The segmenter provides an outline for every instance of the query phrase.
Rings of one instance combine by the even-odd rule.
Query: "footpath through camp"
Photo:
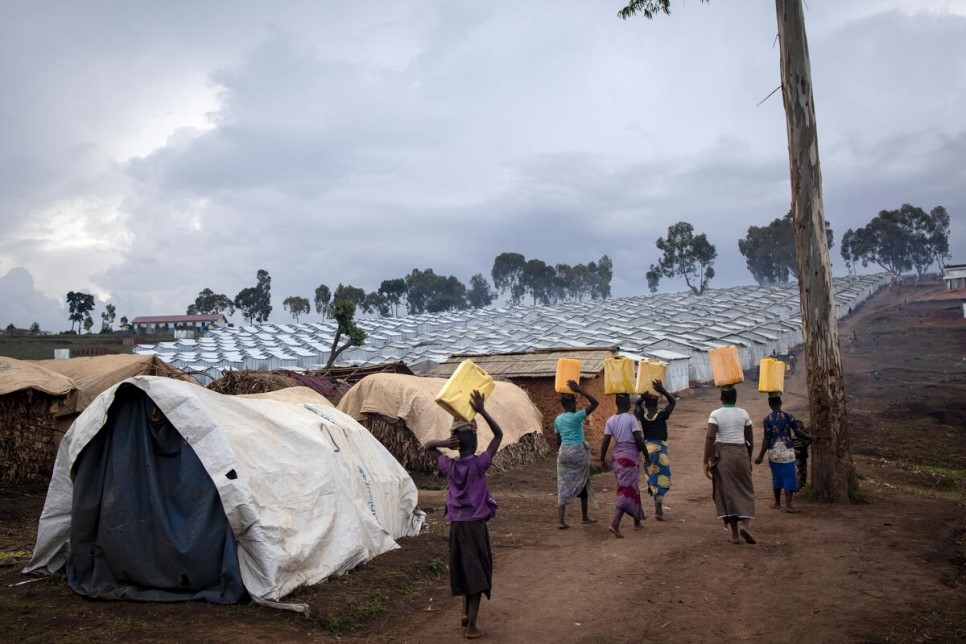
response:
[[[883,290],[839,324],[851,433],[860,481],[860,503],[828,504],[799,494],[797,515],[773,509],[768,465],[755,466],[756,516],[750,528],[758,543],[734,545],[715,514],[709,482],[700,468],[708,414],[718,406],[718,390],[710,386],[683,392],[668,426],[672,484],[664,503],[665,521],[655,521],[645,492],[644,503],[649,516],[640,532],[625,524],[623,540],[607,532],[615,495],[613,474],[601,471],[592,478],[598,507],[590,509],[596,524],[581,525],[576,504],[569,509],[570,530],[557,529],[554,457],[490,475],[490,488],[500,508],[489,526],[494,553],[494,583],[491,601],[483,599],[479,620],[487,640],[497,642],[609,642],[737,640],[777,642],[835,640],[873,642],[963,641],[966,636],[966,326],[962,313],[963,292],[944,292],[940,283]],[[419,506],[428,513],[428,530],[349,574],[294,593],[288,598],[311,606],[311,617],[251,604],[229,606],[88,601],[72,593],[63,581],[19,574],[33,544],[46,489],[0,489],[0,563],[21,562],[0,567],[0,629],[4,640],[57,642],[110,641],[352,641],[413,643],[461,641],[460,601],[450,595],[445,567],[448,529],[442,517],[446,494],[439,479],[419,476]],[[808,421],[803,359],[785,382],[784,409]],[[753,417],[756,443],[760,440],[768,400],[751,381],[738,386],[738,403]]]

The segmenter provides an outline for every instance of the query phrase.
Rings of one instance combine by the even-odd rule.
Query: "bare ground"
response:
[[[713,638],[776,642],[837,640],[871,642],[962,641],[966,636],[966,332],[959,297],[944,300],[940,285],[882,292],[840,324],[852,436],[864,503],[831,505],[799,497],[800,515],[772,510],[768,466],[756,467],[757,516],[751,527],[759,544],[732,545],[717,518],[699,462],[708,413],[718,404],[716,388],[697,389],[684,393],[670,422],[673,482],[663,523],[649,518],[639,533],[627,526],[620,541],[605,529],[615,496],[610,472],[595,474],[598,524],[557,530],[555,518],[555,469],[553,460],[491,476],[491,488],[500,508],[490,527],[495,560],[493,597],[481,607],[480,623],[491,642],[702,641]],[[449,595],[446,571],[446,527],[440,516],[446,497],[438,479],[420,478],[420,501],[431,517],[426,535],[401,541],[400,548],[345,576],[296,593],[294,599],[308,603],[314,611],[310,618],[249,604],[229,607],[197,603],[170,605],[88,601],[73,594],[62,581],[22,576],[19,565],[0,566],[0,632],[4,640],[57,642],[98,641],[351,641],[409,643],[460,641],[459,600]],[[0,565],[32,547],[44,489],[0,489]],[[757,440],[768,403],[751,382],[739,386],[739,402],[756,420]],[[786,383],[785,409],[807,416],[802,369]],[[857,338],[852,351],[847,340],[855,330]]]

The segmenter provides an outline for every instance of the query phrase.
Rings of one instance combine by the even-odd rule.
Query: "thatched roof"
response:
[[[427,377],[449,378],[464,359],[469,358],[495,379],[555,377],[558,359],[567,358],[580,360],[582,378],[592,378],[597,376],[603,371],[605,358],[612,357],[617,353],[618,347],[592,347],[571,349],[544,349],[523,353],[512,353],[492,355],[456,355],[424,373]]]
[[[341,367],[333,367],[326,370],[320,370],[312,373],[320,377],[335,380],[343,380],[351,384],[355,384],[367,376],[376,373],[392,373],[406,375],[414,375],[411,369],[402,361],[392,362],[372,365]]]

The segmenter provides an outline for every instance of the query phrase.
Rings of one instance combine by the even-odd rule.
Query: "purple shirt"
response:
[[[485,471],[492,465],[492,458],[488,452],[484,452],[478,456],[474,455],[454,459],[442,454],[438,457],[438,465],[441,472],[448,480],[448,489],[446,515],[449,521],[468,521],[487,520],[495,515],[497,507],[488,490]]]
[[[632,414],[626,412],[613,415],[606,421],[604,435],[608,435],[613,436],[618,443],[636,443],[632,433],[641,431],[641,427],[637,420]]]

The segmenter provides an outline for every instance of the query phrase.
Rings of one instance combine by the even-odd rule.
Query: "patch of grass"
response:
[[[365,623],[370,621],[387,610],[387,603],[389,599],[389,593],[385,591],[368,591],[349,603],[339,615],[329,616],[322,620],[322,627],[331,634],[336,635],[359,628]]]
[[[446,563],[439,558],[433,558],[429,563],[429,569],[432,574],[437,578],[441,578],[447,571],[447,567]]]
[[[72,356],[79,349],[102,346],[120,354],[131,354],[132,346],[125,346],[125,339],[133,343],[132,336],[119,334],[59,334],[31,336],[27,335],[21,336],[0,335],[0,355],[22,360],[54,359],[54,349],[70,349]],[[147,343],[171,340],[172,336],[137,336],[137,341]]]

